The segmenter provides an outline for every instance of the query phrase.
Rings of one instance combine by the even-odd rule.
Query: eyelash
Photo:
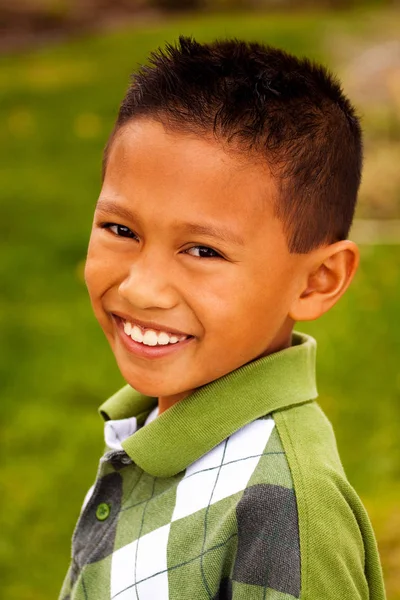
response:
[[[109,222],[101,224],[101,228],[104,229],[109,230],[114,236],[119,237],[131,239],[135,239],[137,237],[128,227],[118,224]],[[194,249],[205,250],[213,254],[210,256],[196,256],[196,258],[222,259],[223,259],[222,255],[211,247],[200,245],[196,245],[198,246],[193,246],[184,251],[185,253],[190,255],[189,251]],[[116,232],[112,230],[113,226],[117,230]]]

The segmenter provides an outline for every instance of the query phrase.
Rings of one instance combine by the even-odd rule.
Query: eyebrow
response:
[[[225,242],[243,246],[245,245],[245,243],[241,236],[228,229],[211,224],[203,224],[192,222],[176,223],[176,229],[179,229],[187,234],[199,235],[203,235],[215,238]],[[121,206],[116,202],[109,200],[99,200],[96,206],[96,211],[111,213],[120,217],[126,219],[140,223],[140,219],[137,213]]]
[[[180,227],[185,233],[189,234],[211,236],[209,237],[217,238],[224,242],[231,243],[238,245],[244,245],[244,240],[238,235],[232,231],[228,229],[223,228],[211,224],[203,225],[196,223],[185,223]]]
[[[116,202],[109,200],[98,200],[96,207],[96,211],[107,213],[111,213],[124,219],[139,221],[140,223],[140,220],[136,214],[132,211],[121,206]]]

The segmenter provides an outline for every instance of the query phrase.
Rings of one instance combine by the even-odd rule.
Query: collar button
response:
[[[109,516],[111,511],[111,507],[109,504],[105,503],[101,503],[97,506],[96,511],[96,518],[100,521],[105,521]]]

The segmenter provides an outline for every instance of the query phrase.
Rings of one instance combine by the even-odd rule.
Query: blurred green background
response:
[[[318,379],[321,404],[333,422],[346,472],[368,508],[378,538],[389,600],[400,600],[400,343],[400,9],[391,3],[329,2],[300,10],[288,1],[244,9],[246,3],[222,1],[186,14],[165,14],[168,1],[141,5],[131,14],[125,1],[113,4],[122,8],[117,18],[106,20],[111,4],[104,1],[97,29],[89,18],[80,21],[67,2],[24,3],[0,7],[0,15],[9,18],[8,34],[0,42],[0,94],[1,277],[2,287],[0,321],[2,339],[0,453],[0,597],[9,600],[50,600],[56,598],[69,561],[70,539],[85,492],[92,483],[103,447],[101,419],[96,414],[97,406],[123,383],[103,336],[92,315],[83,280],[83,266],[94,204],[98,195],[101,153],[132,71],[145,60],[149,51],[183,33],[204,40],[231,35],[261,41],[324,61],[343,78],[345,88],[359,107],[366,133],[366,166],[354,235],[361,244],[362,263],[354,284],[338,306],[319,321],[297,327],[318,337]]]

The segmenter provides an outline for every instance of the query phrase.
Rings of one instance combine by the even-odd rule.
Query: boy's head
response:
[[[103,167],[104,182],[96,212],[87,262],[86,276],[94,310],[114,350],[120,369],[129,383],[144,393],[176,399],[258,357],[289,346],[294,321],[317,318],[335,304],[350,283],[358,264],[357,246],[346,240],[352,221],[360,179],[362,158],[361,130],[353,109],[335,80],[323,68],[263,45],[229,40],[202,45],[182,37],[178,46],[152,54],[150,63],[136,74],[121,106],[115,127],[106,148]]]
[[[270,169],[275,178],[276,188],[274,207],[276,215],[282,219],[291,252],[308,252],[321,244],[346,239],[351,226],[361,174],[362,158],[361,129],[353,108],[342,92],[339,84],[323,67],[295,57],[277,49],[239,41],[223,41],[208,45],[181,37],[178,47],[170,46],[151,55],[149,66],[145,66],[136,74],[121,106],[114,131],[104,156],[104,172],[106,168],[109,149],[117,132],[127,123],[140,117],[155,119],[169,131],[216,139],[227,152],[247,161],[257,162]]]

